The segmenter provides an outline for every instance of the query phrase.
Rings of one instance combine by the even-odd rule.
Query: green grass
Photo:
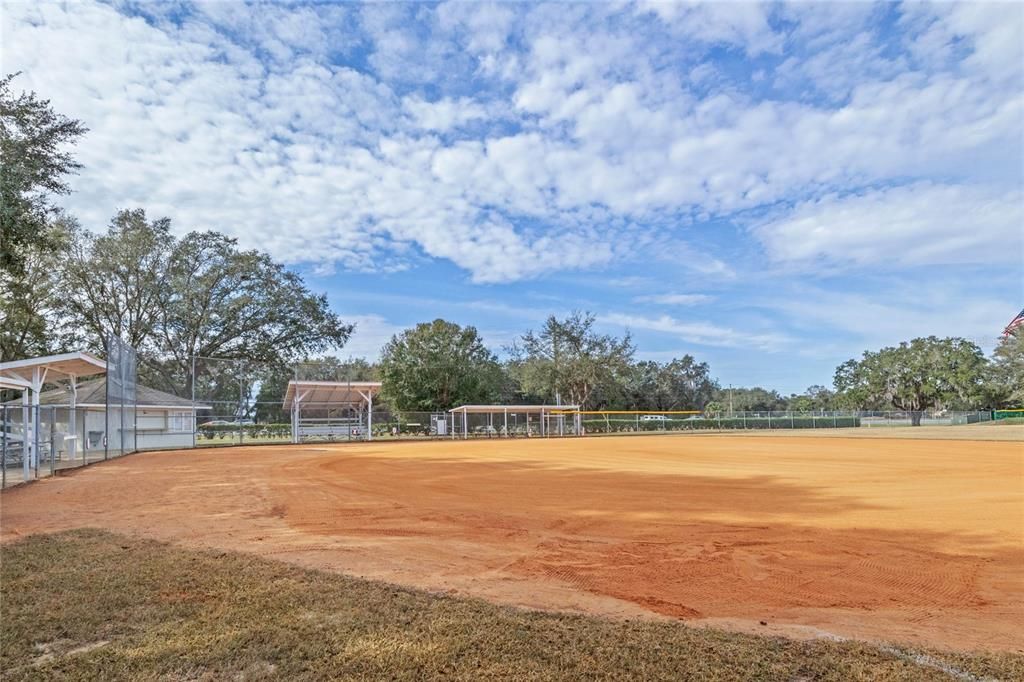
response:
[[[1024,655],[915,653],[861,643],[820,640],[804,642],[686,627],[682,624],[642,620],[622,621],[520,610],[468,599],[440,596],[233,553],[194,551],[94,530],[78,530],[50,536],[38,535],[0,546],[0,676],[4,679],[142,680],[299,679],[654,679],[751,680],[950,679],[943,665],[979,677],[1024,679]]]

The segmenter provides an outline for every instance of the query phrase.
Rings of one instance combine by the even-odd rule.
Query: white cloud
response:
[[[382,316],[374,314],[358,314],[354,315],[341,313],[340,317],[346,322],[355,324],[355,330],[342,350],[342,355],[367,359],[372,362],[378,360],[383,347],[394,335],[403,331],[403,327],[390,323]]]
[[[799,203],[787,215],[754,228],[755,235],[763,242],[770,257],[780,261],[794,261],[820,259],[864,265],[892,262],[908,265],[971,263],[1021,262],[1024,243],[1024,197],[1019,189],[1000,191],[985,187],[921,184],[866,191],[860,194],[844,195],[830,194],[820,198]]]
[[[404,98],[404,107],[413,116],[417,126],[425,130],[434,130],[444,132],[454,127],[463,125],[467,122],[487,118],[487,113],[483,106],[468,98],[460,98],[456,100],[449,98],[443,98],[435,102],[429,102],[414,96]]]
[[[697,305],[714,300],[713,297],[702,294],[689,294],[668,293],[664,294],[637,296],[632,300],[639,303],[651,303],[665,305],[686,306]]]
[[[779,350],[791,341],[786,335],[775,333],[762,333],[749,330],[724,327],[708,321],[684,321],[665,315],[650,317],[612,312],[601,315],[599,321],[605,324],[621,326],[631,330],[638,329],[663,333],[677,338],[683,341],[700,345],[726,347],[742,347],[766,350]]]
[[[789,295],[780,294],[760,303],[763,307],[784,313],[796,325],[833,338],[837,330],[856,341],[837,344],[833,342],[824,345],[834,348],[839,345],[857,354],[862,350],[875,349],[917,337],[933,335],[963,337],[976,343],[984,349],[990,350],[1007,319],[1018,304],[1012,292],[996,289],[980,295],[961,282],[952,281],[947,288],[921,288],[910,282],[896,283],[885,293],[867,293],[825,290],[811,286],[802,286],[797,294]],[[813,350],[817,344],[810,343],[805,346]]]
[[[139,206],[173,218],[178,229],[217,228],[287,261],[372,270],[401,268],[421,255],[452,261],[477,282],[509,282],[564,270],[603,266],[622,258],[623,223],[633,243],[653,243],[711,220],[787,202],[798,207],[757,231],[772,255],[783,262],[825,256],[870,266],[872,254],[928,236],[896,263],[970,261],[990,255],[976,234],[986,230],[1005,236],[1008,187],[1020,185],[1024,102],[1018,55],[1024,36],[1024,20],[1013,6],[923,6],[904,9],[907,53],[891,59],[865,10],[844,8],[840,13],[800,6],[784,10],[796,26],[784,36],[766,4],[652,4],[630,9],[601,5],[390,5],[238,8],[210,3],[177,24],[167,16],[150,23],[99,3],[6,4],[3,28],[5,68],[26,72],[16,85],[34,89],[92,129],[77,150],[85,167],[67,204],[90,228],[104,225],[117,207]],[[759,57],[785,51],[796,60],[779,74],[818,83],[826,99],[760,98],[726,69],[709,67],[708,47],[725,45]],[[845,249],[832,254],[828,241],[800,234],[809,221],[839,214],[860,226],[902,206],[899,237],[856,229],[828,235]],[[979,214],[973,236],[958,233],[966,224],[928,229],[936,200]],[[727,262],[712,258],[682,259],[689,267],[720,278],[736,275]],[[911,190],[878,190],[852,200],[849,188],[890,185],[896,178]]]

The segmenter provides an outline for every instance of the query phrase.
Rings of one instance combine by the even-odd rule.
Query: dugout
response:
[[[544,437],[553,436],[582,435],[582,424],[578,405],[464,405],[451,409],[453,423],[452,438],[486,437],[539,436]]]
[[[334,381],[292,380],[287,385],[283,406],[291,414],[291,434],[293,443],[321,440],[372,440],[374,397],[380,393],[381,383],[370,381]]]

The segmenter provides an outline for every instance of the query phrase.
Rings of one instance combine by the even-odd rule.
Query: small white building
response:
[[[210,405],[193,405],[192,401],[139,384],[136,388],[136,407],[126,407],[122,416],[120,408],[112,404],[109,415],[106,410],[106,377],[77,383],[77,397],[75,401],[76,427],[75,439],[86,453],[104,450],[104,435],[108,440],[108,447],[113,450],[137,450],[192,447],[197,410],[210,410]],[[38,400],[41,410],[40,420],[44,426],[50,418],[51,408],[57,431],[69,431],[71,403],[71,389],[66,385],[39,393]],[[66,459],[70,453],[60,451],[63,438],[56,438],[57,460]]]

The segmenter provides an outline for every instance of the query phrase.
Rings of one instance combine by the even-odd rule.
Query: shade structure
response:
[[[580,409],[578,405],[461,405],[450,410],[453,424],[452,437],[461,436],[466,439],[475,434],[509,436],[523,428],[526,436],[533,434],[544,436],[559,435],[580,435],[582,431],[582,423],[580,419]],[[535,433],[531,428],[531,419],[538,429]],[[524,417],[524,424],[519,424],[519,417]],[[476,424],[471,427],[471,420]]]
[[[332,405],[359,404],[368,400],[367,396],[374,396],[380,393],[382,382],[362,381],[341,382],[335,381],[321,381],[291,380],[288,384],[284,400],[284,409],[290,409],[296,401],[306,405]]]
[[[18,360],[0,363],[0,377],[11,379],[20,379],[31,382],[41,375],[46,379],[61,379],[73,377],[83,377],[106,373],[106,362],[86,352],[78,351],[70,353]]]
[[[107,369],[106,362],[86,352],[78,351],[68,353],[11,361],[0,363],[0,380],[5,382],[4,388],[20,388],[22,392],[24,434],[33,434],[27,441],[27,456],[23,457],[23,476],[28,479],[30,469],[38,463],[39,418],[38,412],[43,386],[56,381],[68,381],[71,393],[70,407],[74,410],[77,393],[77,381],[79,377],[105,374]],[[70,455],[74,458],[74,449]]]
[[[292,431],[292,440],[296,443],[315,438],[335,439],[340,438],[351,440],[355,437],[361,439],[372,440],[373,399],[380,391],[382,382],[368,381],[334,381],[290,380],[284,398],[284,408],[291,411]],[[356,417],[336,416],[339,410],[352,411]]]
[[[556,414],[561,412],[568,413],[579,411],[579,406],[575,405],[463,405],[449,410],[454,413],[473,414],[501,414],[505,413],[532,414]]]
[[[15,377],[6,377],[0,376],[0,389],[9,389],[22,391],[31,388],[31,382]]]

